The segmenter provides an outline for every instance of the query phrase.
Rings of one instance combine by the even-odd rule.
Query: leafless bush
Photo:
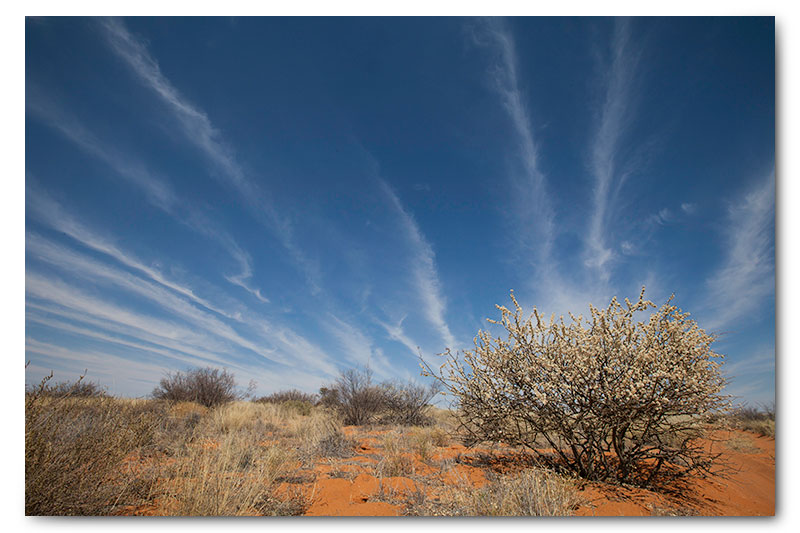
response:
[[[306,393],[295,389],[276,392],[269,395],[260,397],[252,401],[263,403],[282,403],[290,401],[297,402],[304,402],[313,405],[317,403],[320,398],[315,394]]]
[[[570,314],[572,322],[551,319],[547,325],[537,310],[526,320],[512,292],[513,312],[502,306],[500,324],[508,331],[508,340],[494,339],[482,330],[476,339],[474,350],[465,352],[463,362],[448,351],[444,355],[448,358],[438,373],[423,363],[426,375],[435,376],[458,401],[462,426],[478,440],[488,440],[529,447],[542,459],[587,479],[626,482],[645,485],[690,473],[707,473],[714,457],[705,453],[696,439],[704,431],[698,421],[709,412],[727,407],[728,400],[719,394],[725,383],[710,344],[715,340],[669,301],[644,321],[634,321],[634,314],[657,306],[644,299],[644,288],[637,302],[621,305],[615,297],[602,312],[590,305],[590,321]],[[537,438],[542,438],[555,454],[537,448]]]
[[[207,368],[196,368],[183,372],[170,373],[166,375],[152,393],[153,398],[174,401],[184,401],[195,402],[207,407],[211,407],[233,401],[242,397],[238,394],[234,375],[225,369]]]
[[[351,369],[343,371],[334,384],[320,389],[320,399],[319,404],[333,409],[341,415],[346,425],[363,425],[374,423],[409,425],[429,425],[432,421],[429,412],[431,399],[440,391],[440,386],[437,382],[427,386],[409,382],[405,383],[397,381],[393,382],[373,383],[371,370],[367,369],[363,370]]]
[[[385,390],[381,387],[373,384],[371,371],[367,369],[360,371],[356,369],[350,369],[341,372],[340,376],[330,388],[321,389],[324,400],[341,414],[344,425],[364,425],[374,422],[379,414],[386,406],[387,396]]]
[[[108,396],[106,389],[101,385],[97,383],[84,381],[82,375],[77,381],[73,382],[66,381],[50,384],[49,382],[45,384],[43,389],[39,391],[39,394],[57,397],[104,397]]]
[[[435,382],[428,386],[411,382],[405,383],[396,382],[385,384],[383,388],[385,396],[385,413],[383,419],[385,423],[416,426],[431,425],[432,419],[428,414],[431,401],[441,389],[440,383]]]
[[[108,513],[120,505],[136,503],[141,483],[147,484],[148,480],[124,471],[123,464],[127,455],[153,443],[165,414],[162,405],[154,402],[138,403],[107,397],[68,397],[47,395],[46,380],[25,395],[25,515],[96,515]]]

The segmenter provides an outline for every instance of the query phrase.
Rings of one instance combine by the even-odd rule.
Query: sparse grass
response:
[[[693,509],[686,506],[668,507],[652,504],[648,505],[652,516],[667,516],[671,517],[676,516],[695,516],[699,513]]]
[[[433,442],[432,431],[423,429],[415,429],[410,433],[409,438],[411,451],[415,453],[423,463],[428,463],[431,461],[434,451],[434,446]]]
[[[129,454],[153,444],[165,415],[164,406],[155,402],[143,404],[121,402],[105,397],[55,397],[34,392],[26,395],[25,418],[25,515],[95,515],[110,513],[119,505],[135,502],[146,489],[140,480],[124,472],[123,461]]]
[[[354,449],[357,443],[352,439],[346,437],[339,427],[331,427],[329,432],[317,440],[314,449],[316,455],[322,457],[349,457],[354,455]]]
[[[406,436],[398,431],[390,431],[384,435],[381,441],[383,450],[380,459],[374,468],[377,478],[390,477],[407,476],[414,473],[414,466],[409,447],[409,443]]]
[[[748,406],[742,406],[737,409],[724,418],[724,424],[730,427],[757,434],[757,435],[775,438],[775,409],[774,405],[759,408]]]
[[[164,514],[176,516],[282,515],[287,513],[287,503],[274,496],[275,483],[278,477],[294,468],[294,458],[288,449],[275,446],[257,446],[252,433],[246,430],[227,433],[216,445],[199,443],[189,447],[174,463],[167,465],[161,473],[161,494],[171,503],[165,507]]]
[[[755,447],[752,438],[745,436],[736,436],[724,442],[731,450],[747,454],[758,453],[759,449]]]
[[[478,489],[460,489],[452,491],[444,496],[441,503],[445,510],[445,514],[455,516],[570,516],[582,500],[572,481],[545,470],[533,469],[526,471],[515,477],[501,477]]]

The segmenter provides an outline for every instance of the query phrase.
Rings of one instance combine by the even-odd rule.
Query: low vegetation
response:
[[[443,503],[451,516],[570,516],[583,500],[574,482],[546,470],[532,469],[515,476],[502,477],[476,490],[457,490],[448,494]]]
[[[329,386],[320,389],[320,403],[335,410],[339,414],[346,425],[390,424],[407,425],[429,425],[433,421],[429,414],[431,401],[441,388],[435,383],[426,386],[410,382],[388,381],[377,384],[373,383],[371,370],[350,369],[342,372],[337,380]]]
[[[152,393],[153,398],[164,400],[194,402],[207,407],[211,407],[233,401],[242,397],[237,391],[237,387],[234,375],[226,370],[208,367],[191,369],[185,372],[176,372],[168,374],[162,378],[159,384]]]
[[[775,409],[774,404],[768,406],[756,407],[745,405],[738,408],[732,411],[727,418],[727,420],[731,427],[745,431],[751,432],[761,436],[775,437]]]
[[[591,442],[577,442],[577,434],[561,433],[545,425],[532,441],[529,433],[515,434],[508,428],[522,420],[532,429],[534,418],[518,418],[517,403],[546,395],[539,415],[553,417],[554,406],[561,405],[546,389],[523,395],[509,386],[503,399],[491,396],[478,398],[461,395],[461,412],[433,407],[430,402],[440,388],[400,382],[374,383],[368,370],[348,370],[316,396],[291,389],[246,402],[227,370],[196,369],[166,376],[150,398],[134,400],[111,397],[99,385],[81,382],[50,384],[52,375],[26,391],[25,508],[27,515],[89,515],[152,514],[174,516],[302,515],[318,502],[318,483],[326,479],[367,480],[376,483],[376,492],[346,502],[384,501],[403,514],[463,516],[560,516],[573,514],[582,501],[577,481],[587,473],[574,467],[590,465],[612,482],[622,480],[623,463],[584,462],[597,450]],[[709,429],[698,414],[662,409],[671,415],[666,421],[651,414],[648,420],[669,432],[655,435],[635,418],[649,403],[631,401],[622,428],[589,418],[600,415],[590,409],[582,421],[576,412],[562,421],[572,431],[603,430],[590,439],[611,438],[604,460],[613,462],[618,451],[636,459],[637,446],[663,450],[668,461],[680,456],[675,450],[693,457],[692,438]],[[742,408],[720,418],[727,426],[764,435],[774,435],[774,409]],[[571,444],[567,462],[554,461],[540,450]],[[512,379],[516,374],[507,367],[476,366],[475,377],[491,368],[494,378]],[[747,454],[756,451],[744,438],[728,442],[728,448]],[[506,406],[500,415],[488,409],[480,420],[475,409],[483,405]],[[462,391],[487,394],[483,388],[467,380]],[[675,514],[674,508],[658,507],[651,514]],[[461,444],[477,445],[473,452]],[[509,326],[515,319],[504,315]],[[444,383],[453,392],[453,381]]]

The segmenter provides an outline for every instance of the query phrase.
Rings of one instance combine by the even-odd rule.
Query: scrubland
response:
[[[258,399],[238,390],[232,373],[212,367],[165,375],[148,400],[109,398],[97,384],[85,383],[49,385],[48,379],[26,391],[26,515],[176,515],[180,516],[295,515],[564,516],[575,515],[772,515],[775,497],[775,408],[731,407],[731,398],[721,394],[727,382],[720,370],[724,357],[710,349],[715,339],[669,301],[653,312],[643,290],[636,302],[612,300],[605,310],[590,306],[590,316],[547,321],[536,310],[527,318],[512,294],[513,309],[498,306],[507,340],[480,331],[473,349],[456,355],[447,350],[438,371],[420,361],[430,385],[395,382],[373,383],[370,371],[347,370],[316,394],[285,390]],[[441,391],[453,402],[454,410],[437,409],[430,404]]]
[[[705,430],[715,438],[705,443],[722,452],[729,464],[720,473],[694,484],[679,485],[673,493],[586,481],[545,467],[536,456],[519,447],[487,442],[464,444],[470,437],[459,430],[456,413],[431,407],[425,410],[426,425],[405,425],[376,422],[344,426],[341,413],[332,407],[296,399],[277,401],[233,401],[208,408],[197,403],[150,399],[135,400],[100,396],[63,396],[28,393],[26,397],[26,515],[288,516],[311,515],[542,516],[639,514],[665,516],[711,514],[771,514],[774,510],[774,440],[759,430],[774,426],[774,416],[749,410],[718,418]],[[749,496],[764,491],[763,501],[730,507],[720,504],[734,486],[750,482],[741,491]],[[738,483],[731,483],[731,473],[744,463],[747,471],[738,470]]]

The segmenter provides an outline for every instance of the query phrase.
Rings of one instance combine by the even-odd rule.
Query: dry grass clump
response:
[[[424,501],[411,506],[407,511],[411,514],[433,516],[570,516],[583,501],[574,483],[568,479],[546,470],[534,469],[525,471],[515,477],[501,477],[479,488],[461,488],[445,493],[438,502]]]
[[[735,436],[725,441],[725,445],[734,451],[747,454],[758,453],[759,449],[754,444],[751,438],[744,436]]]
[[[665,506],[667,507],[653,504],[649,504],[648,507],[651,513],[651,516],[667,516],[671,517],[676,516],[695,516],[699,515],[697,511],[687,506]]]
[[[330,427],[328,432],[316,440],[313,450],[315,455],[321,457],[350,457],[354,455],[354,450],[357,443],[354,439],[349,438],[337,427]]]
[[[232,431],[216,442],[201,442],[189,447],[161,472],[160,495],[168,500],[164,514],[174,516],[217,516],[301,514],[303,507],[296,502],[284,502],[274,496],[276,478],[294,469],[294,458],[288,449],[275,446],[258,446],[251,431]]]
[[[37,389],[25,395],[25,515],[96,515],[109,513],[117,506],[137,501],[142,490],[141,480],[130,473],[124,473],[123,460],[131,453],[153,444],[166,413],[163,405],[154,402],[142,404],[123,402],[107,397],[55,397],[43,393],[46,380]]]
[[[728,418],[728,424],[734,428],[755,433],[761,436],[775,437],[775,409],[774,405],[759,408],[748,406],[741,406],[730,414]]]
[[[410,449],[411,447],[406,436],[397,431],[390,431],[384,435],[381,441],[383,450],[380,459],[375,467],[375,472],[377,477],[402,477],[410,475],[414,473],[414,466]]]

